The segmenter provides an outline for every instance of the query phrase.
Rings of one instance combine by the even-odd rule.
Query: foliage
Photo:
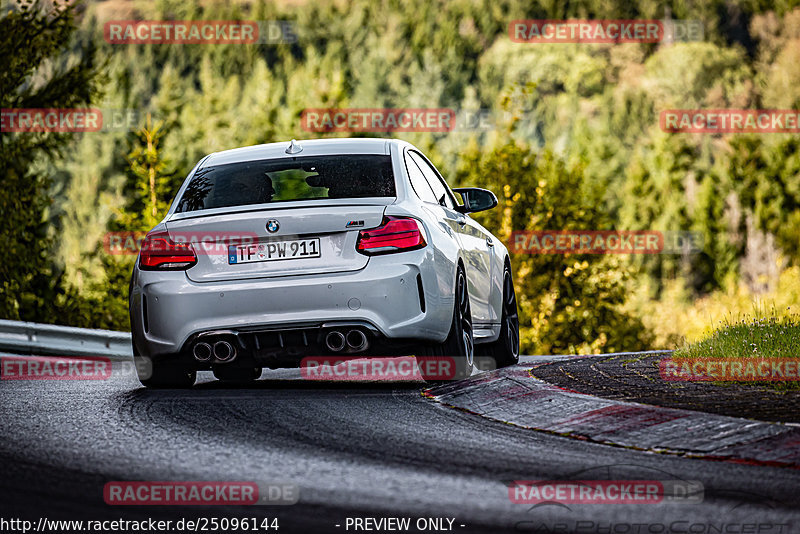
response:
[[[59,316],[52,305],[64,291],[60,286],[60,272],[50,259],[53,235],[49,234],[45,217],[51,201],[49,194],[50,178],[40,165],[43,159],[63,156],[71,141],[70,135],[53,133],[15,133],[3,132],[0,136],[0,190],[0,290],[0,316],[15,319],[53,321]],[[55,2],[51,8],[27,2],[3,15],[0,21],[0,55],[3,59],[3,66],[0,70],[0,109],[69,108],[89,104],[98,94],[101,81],[94,47],[91,42],[73,46],[75,5]]]
[[[704,360],[743,359],[760,361],[784,358],[797,360],[797,347],[800,343],[800,320],[796,314],[779,313],[774,308],[769,310],[760,310],[754,315],[738,319],[726,318],[719,328],[703,339],[692,344],[682,347],[674,353],[674,359],[700,359]],[[800,382],[793,380],[770,382],[753,382],[754,384],[770,386],[777,390],[800,389]]]
[[[628,273],[621,261],[606,255],[512,254],[512,265],[520,315],[522,352],[539,354],[558,352],[593,353],[644,348],[648,345],[648,335],[642,323],[619,309],[626,299],[625,283]],[[585,177],[581,168],[567,168],[564,163],[548,152],[537,155],[526,146],[511,141],[489,150],[480,151],[474,146],[465,154],[457,181],[467,184],[479,183],[500,192],[499,207],[479,217],[482,223],[496,232],[500,238],[508,241],[512,230],[593,229],[608,229],[610,221],[607,215],[593,209],[585,194]]]
[[[123,192],[128,200],[119,213],[118,217],[120,229],[146,231],[156,225],[167,211],[172,195],[181,183],[175,180],[175,173],[170,171],[170,162],[164,158],[161,146],[166,134],[163,122],[154,123],[149,113],[146,118],[146,123],[132,134],[129,139],[130,151],[126,158],[128,165],[128,177]]]
[[[121,7],[116,2],[89,2],[44,16],[32,7],[2,17],[0,88],[2,107],[67,107],[91,104],[104,109],[132,110],[138,119],[127,129],[80,135],[3,133],[0,250],[0,317],[127,329],[127,283],[133,257],[108,255],[101,243],[108,230],[145,230],[161,218],[186,174],[204,154],[233,147],[298,138],[344,135],[304,132],[299,119],[304,108],[345,107],[448,107],[489,112],[490,128],[439,133],[393,133],[427,152],[451,184],[487,187],[497,192],[502,204],[479,220],[505,241],[513,229],[596,229],[693,231],[704,236],[700,254],[637,257],[514,255],[513,260],[523,324],[523,351],[591,352],[674,346],[686,335],[692,340],[721,310],[750,311],[754,299],[772,297],[789,306],[800,300],[800,292],[777,293],[800,262],[800,146],[795,136],[671,134],[658,128],[659,111],[670,108],[797,108],[800,97],[800,10],[792,1],[770,5],[750,0],[705,0],[701,2],[499,0],[491,3],[468,0],[354,0],[347,2],[161,2]],[[507,34],[510,20],[527,18],[660,19],[666,17],[702,20],[706,38],[698,43],[549,45],[512,43]],[[289,44],[113,45],[102,40],[102,25],[107,19],[290,20],[298,41]],[[98,57],[105,63],[105,95],[99,99]]]
[[[787,317],[796,312],[800,301],[800,267],[790,267],[782,273],[774,290],[764,294],[754,294],[743,285],[732,285],[727,288],[696,299],[679,280],[668,282],[658,300],[650,299],[646,284],[639,283],[631,288],[631,297],[625,305],[626,311],[643,319],[645,324],[655,335],[654,346],[661,348],[677,348],[699,341],[727,323],[738,321],[748,317],[758,318],[766,316]]]
[[[797,358],[797,347],[800,342],[800,322],[797,315],[781,316],[772,311],[762,312],[756,315],[736,320],[726,319],[721,326],[707,337],[693,344],[681,348],[675,352],[675,358],[756,358],[760,359],[779,358]]]

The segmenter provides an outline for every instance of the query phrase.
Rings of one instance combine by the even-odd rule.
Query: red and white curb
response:
[[[467,380],[440,385],[423,391],[424,396],[444,405],[512,425],[599,443],[635,449],[709,459],[788,467],[800,469],[800,427],[637,403],[605,399],[560,388],[531,376],[530,371],[535,365],[526,362],[513,367],[476,375]],[[563,358],[548,358],[538,364],[550,363]]]

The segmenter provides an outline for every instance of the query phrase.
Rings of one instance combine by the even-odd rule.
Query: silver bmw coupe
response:
[[[145,236],[132,276],[129,301],[134,355],[141,382],[147,387],[188,387],[194,384],[197,370],[212,370],[219,380],[245,382],[260,377],[263,368],[299,367],[308,356],[378,357],[401,356],[448,358],[457,363],[457,378],[471,374],[476,354],[491,357],[498,368],[517,363],[519,348],[518,316],[508,251],[502,243],[469,215],[498,205],[494,194],[482,188],[451,189],[431,162],[414,145],[395,139],[359,139],[292,141],[234,149],[207,155],[189,173],[164,219]]]

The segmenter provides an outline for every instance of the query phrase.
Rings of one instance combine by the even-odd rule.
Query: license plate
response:
[[[243,245],[230,245],[228,251],[229,264],[236,264],[271,261],[320,257],[320,245],[319,238],[276,241]]]

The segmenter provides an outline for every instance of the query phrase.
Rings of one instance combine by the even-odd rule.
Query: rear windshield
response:
[[[183,212],[245,205],[310,200],[377,197],[392,197],[396,195],[390,155],[337,155],[259,160],[206,167],[197,170],[177,206],[177,212]]]

